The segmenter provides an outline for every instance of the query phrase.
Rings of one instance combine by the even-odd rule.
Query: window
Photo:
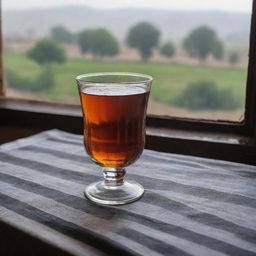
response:
[[[157,6],[151,1],[131,1],[125,5],[125,1],[107,1],[87,1],[88,6],[80,6],[85,1],[54,1],[32,1],[21,3],[15,0],[3,2],[3,24],[4,68],[7,84],[6,96],[66,103],[78,103],[77,90],[74,81],[75,76],[82,73],[105,71],[127,71],[151,74],[155,79],[152,90],[148,113],[154,115],[148,118],[148,125],[164,127],[173,127],[220,130],[247,133],[252,132],[255,118],[255,100],[254,76],[255,46],[255,33],[251,33],[251,42],[248,79],[247,73],[252,2],[247,0],[229,1],[198,1],[186,0],[174,5],[169,1],[157,1]],[[103,46],[110,45],[102,50],[95,50],[85,38],[87,33],[101,36],[110,40]],[[147,42],[142,48],[135,39],[148,30],[156,37],[148,47]],[[53,60],[53,54],[48,55],[39,48],[51,47],[60,54]],[[140,31],[137,36],[132,35],[136,29]],[[255,31],[255,17],[251,28]],[[161,3],[162,9],[158,9]],[[203,48],[207,45],[208,49]]]

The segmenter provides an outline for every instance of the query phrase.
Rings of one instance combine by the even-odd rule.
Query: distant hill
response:
[[[32,36],[34,37],[47,35],[51,27],[61,24],[65,26],[74,33],[86,28],[106,27],[116,35],[120,41],[124,39],[129,27],[141,21],[148,21],[154,24],[162,31],[162,40],[171,39],[176,42],[180,40],[192,29],[200,25],[207,25],[215,29],[223,40],[244,43],[248,42],[250,18],[250,15],[245,13],[237,13],[218,11],[175,11],[169,10],[139,9],[127,8],[115,10],[107,10],[90,8],[83,6],[65,6],[63,7],[56,7],[48,9],[35,9],[11,11],[3,11],[3,32],[5,36],[11,36],[15,35],[24,36]]]

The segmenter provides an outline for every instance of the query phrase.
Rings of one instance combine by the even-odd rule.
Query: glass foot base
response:
[[[142,196],[144,192],[144,188],[141,185],[134,181],[129,181],[129,180],[122,183],[124,184],[112,186],[108,185],[105,185],[104,181],[97,182],[93,183],[86,187],[85,192],[85,196],[90,200],[96,203],[106,205],[120,205],[130,203],[137,200]]]

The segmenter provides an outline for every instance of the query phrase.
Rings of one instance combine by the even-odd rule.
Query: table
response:
[[[113,207],[100,206],[86,200],[83,195],[84,187],[102,177],[101,168],[92,163],[84,151],[82,136],[72,134],[57,130],[51,130],[0,146],[0,255],[16,255],[21,250],[27,251],[27,255],[87,255],[223,255],[256,255],[256,167],[247,165],[188,156],[171,154],[145,150],[139,160],[127,169],[127,177],[135,180],[142,184],[146,191],[143,197],[138,201],[128,205]]]

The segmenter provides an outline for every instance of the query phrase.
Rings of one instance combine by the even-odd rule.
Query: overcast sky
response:
[[[159,8],[163,9],[186,10],[220,10],[240,12],[250,12],[251,10],[252,0],[177,0],[113,0],[22,0],[2,0],[3,10],[11,9],[15,9],[40,8],[46,8],[54,6],[58,6],[80,4],[98,8],[111,8],[134,7]]]

